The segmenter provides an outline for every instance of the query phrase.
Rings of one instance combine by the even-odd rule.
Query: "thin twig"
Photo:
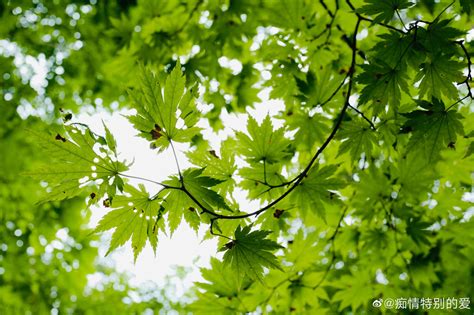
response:
[[[397,16],[402,24],[404,29],[407,31],[409,30],[409,28],[408,30],[404,22],[403,21],[403,20],[400,14],[398,9],[395,10]]]
[[[122,173],[118,173],[118,175],[129,178],[135,179],[152,183],[159,185],[167,189],[181,189],[181,187],[178,187],[167,185],[163,183],[149,179],[142,177],[130,175]]]
[[[217,219],[218,218],[212,218],[210,221],[210,233],[211,235],[221,237],[227,239],[231,241],[235,241],[233,239],[229,237],[219,233],[215,233],[213,228],[214,224]]]
[[[364,113],[362,112],[357,108],[349,104],[349,107],[356,112],[365,120],[370,124],[371,129],[375,131],[376,129],[376,128],[372,121],[366,117]]]
[[[376,24],[392,30],[396,31],[400,33],[405,34],[406,32],[400,29],[385,23],[379,22],[374,21],[374,20],[367,17],[361,15],[350,1],[351,0],[346,0],[346,2],[353,11],[357,16],[360,20],[371,22],[372,24]]]
[[[173,154],[175,162],[181,183],[183,181],[183,177],[181,172],[179,163],[175,149],[172,141],[170,139],[170,145],[172,149]]]
[[[323,7],[330,17],[333,18],[335,17],[335,14],[329,9],[327,5],[324,1],[325,0],[319,0],[319,2]]]
[[[334,97],[342,87],[344,84],[347,78],[349,77],[350,73],[349,71],[344,78],[338,86],[328,98],[320,104],[319,104],[322,108],[325,105],[334,98]]]
[[[448,111],[454,106],[461,102],[467,98],[470,97],[472,98],[472,94],[471,96],[468,92],[468,95],[467,95],[462,98],[458,100],[452,104],[447,108],[446,109],[445,111],[447,112]]]
[[[436,17],[433,21],[434,22],[438,20],[442,14],[450,8],[455,2],[455,0],[454,0],[444,8]]]

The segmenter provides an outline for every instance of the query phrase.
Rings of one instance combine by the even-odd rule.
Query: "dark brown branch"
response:
[[[289,195],[304,179],[309,172],[316,161],[335,136],[338,130],[341,125],[346,111],[349,106],[349,99],[351,95],[354,81],[353,79],[355,71],[357,50],[356,43],[356,36],[362,19],[358,18],[357,21],[352,39],[352,59],[349,71],[349,80],[347,93],[345,101],[338,118],[330,134],[320,148],[319,148],[306,167],[286,191],[276,199],[260,209],[253,212],[240,215],[231,216],[219,214],[211,210],[201,207],[204,213],[208,213],[219,219],[241,219],[256,216],[273,207]],[[189,194],[190,198],[191,194]]]
[[[330,17],[333,18],[335,17],[335,15],[328,7],[324,0],[319,0],[319,2],[323,7]]]
[[[462,40],[458,41],[455,41],[455,43],[459,45],[463,51],[465,55],[467,62],[468,73],[465,80],[459,83],[458,84],[458,85],[463,84],[465,84],[467,88],[468,92],[468,96],[472,99],[474,98],[472,94],[471,89],[469,82],[472,81],[472,75],[471,70],[472,64],[470,56],[464,44],[464,41]]]

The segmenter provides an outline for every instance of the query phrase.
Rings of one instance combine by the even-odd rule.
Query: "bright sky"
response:
[[[159,284],[163,281],[165,276],[173,273],[173,265],[179,265],[189,267],[193,266],[197,257],[201,255],[200,265],[205,263],[209,260],[209,256],[215,253],[216,241],[210,241],[200,242],[195,232],[183,223],[175,232],[172,238],[165,235],[159,235],[158,249],[155,257],[151,246],[147,245],[134,264],[133,259],[133,253],[129,242],[111,254],[105,261],[110,260],[114,263],[118,271],[130,273],[131,277],[131,283],[137,285],[147,281],[152,281]],[[81,115],[77,120],[87,124],[95,131],[102,132],[102,119],[116,137],[120,158],[135,162],[128,173],[132,175],[159,181],[166,179],[170,175],[176,173],[176,166],[171,152],[167,151],[158,155],[155,150],[149,150],[149,143],[145,140],[136,136],[136,132],[122,115],[128,112],[122,111],[111,115],[103,111],[97,115]],[[90,226],[95,227],[99,221],[110,209],[96,205],[92,210]],[[111,233],[106,233],[103,238],[104,242],[100,247],[100,256],[104,256],[106,252]],[[130,180],[131,183],[143,183],[151,194],[157,191],[160,187],[150,183]],[[189,281],[197,281],[200,277],[198,271],[196,267],[190,275]],[[182,166],[186,166],[182,152],[178,152]],[[91,278],[92,284],[100,279]],[[199,233],[204,234],[204,230]]]

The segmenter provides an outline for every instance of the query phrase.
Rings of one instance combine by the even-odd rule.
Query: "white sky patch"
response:
[[[139,256],[136,263],[133,262],[133,252],[129,242],[106,258],[99,258],[106,263],[112,263],[118,272],[125,272],[131,274],[130,283],[136,286],[148,281],[159,284],[163,283],[166,276],[173,273],[175,265],[194,267],[199,260],[199,266],[207,266],[210,257],[215,255],[217,247],[217,240],[208,240],[201,242],[206,227],[200,230],[198,236],[187,224],[182,223],[171,237],[163,234],[159,234],[156,258],[151,247],[148,243]],[[162,181],[177,171],[173,155],[169,149],[159,155],[156,150],[150,150],[148,141],[136,136],[137,132],[123,115],[130,114],[130,111],[121,111],[111,115],[103,112],[98,115],[79,115],[76,120],[86,124],[95,132],[103,133],[102,119],[116,138],[118,150],[120,153],[119,158],[134,162],[127,174],[138,176],[158,181]],[[110,209],[100,206],[94,206],[89,224],[92,228],[96,226],[98,222]],[[177,144],[177,153],[181,168],[185,168],[190,166],[184,155],[187,147]],[[193,268],[186,280],[184,286],[189,288],[194,281],[202,280],[198,268]],[[99,247],[99,256],[104,257],[110,240],[111,233],[104,233],[103,241]],[[136,180],[130,180],[131,184],[143,183],[152,195],[161,188],[154,184]],[[91,285],[97,282],[97,277],[91,277]]]

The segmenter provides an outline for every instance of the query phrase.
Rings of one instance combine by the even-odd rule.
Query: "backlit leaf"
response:
[[[222,248],[219,250],[224,251],[224,263],[231,266],[232,270],[241,278],[247,276],[252,279],[262,281],[264,267],[267,268],[282,269],[276,257],[272,252],[282,247],[275,242],[265,238],[271,231],[263,231],[259,230],[251,232],[251,226],[247,226],[242,229],[239,225],[235,231],[233,240],[228,243]]]

